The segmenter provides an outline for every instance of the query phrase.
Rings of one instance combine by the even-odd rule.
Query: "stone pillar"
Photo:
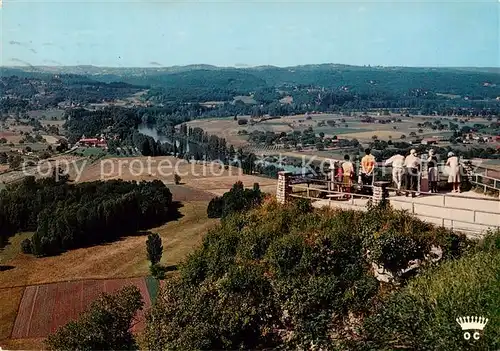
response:
[[[329,168],[330,172],[330,179],[329,179],[331,183],[329,183],[329,189],[327,189],[331,191],[335,190],[334,182],[335,182],[336,169],[334,163],[332,163]]]
[[[283,171],[279,171],[278,174],[277,192],[276,193],[277,202],[282,204],[286,203],[286,202],[291,191],[290,180],[290,176],[293,172]]]
[[[418,191],[421,192],[427,192],[429,191],[429,187],[428,172],[428,163],[426,162],[422,162],[421,164],[421,168],[420,185],[418,188]]]
[[[387,188],[390,182],[384,181],[375,181],[373,187],[373,203],[374,205],[378,205],[384,201],[387,200],[388,196],[388,192]]]

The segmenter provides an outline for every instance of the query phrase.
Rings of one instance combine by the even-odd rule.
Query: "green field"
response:
[[[100,148],[95,148],[91,147],[83,150],[83,156],[87,157],[94,156],[100,156],[106,154],[106,151]]]
[[[64,114],[64,110],[60,109],[47,109],[45,110],[34,110],[27,112],[28,116],[35,118],[38,118],[51,119],[54,117],[58,120],[63,119]]]

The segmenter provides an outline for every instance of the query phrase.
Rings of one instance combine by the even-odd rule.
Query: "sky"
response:
[[[252,1],[169,1],[125,0],[39,1],[3,0],[0,12],[1,46],[0,64],[8,66],[41,65],[87,65],[121,67],[152,67],[197,64],[240,67],[263,65],[288,66],[308,64],[333,63],[356,65],[460,67],[500,67],[500,0],[452,1],[432,1],[428,0],[388,2],[380,1]]]

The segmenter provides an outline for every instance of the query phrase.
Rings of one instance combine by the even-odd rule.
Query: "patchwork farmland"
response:
[[[87,309],[94,300],[102,293],[112,293],[128,285],[134,285],[139,288],[144,302],[144,309],[135,316],[137,321],[133,328],[134,333],[143,329],[145,321],[144,311],[151,307],[151,298],[150,291],[153,287],[148,288],[146,278],[132,278],[130,279],[96,280],[88,280],[31,286],[25,287],[12,332],[11,338],[15,339],[32,338],[41,338],[45,337],[70,321],[77,319],[80,314]]]

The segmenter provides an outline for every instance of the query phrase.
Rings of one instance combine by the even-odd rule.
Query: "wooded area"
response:
[[[23,251],[39,256],[52,255],[68,250],[115,240],[120,237],[134,234],[141,230],[157,226],[177,217],[176,205],[172,201],[172,195],[164,183],[158,180],[151,182],[126,182],[121,180],[101,181],[87,183],[69,184],[65,179],[57,181],[54,177],[36,180],[32,177],[27,177],[21,183],[10,186],[0,193],[0,233],[4,243],[10,235],[23,231],[35,231],[30,241],[23,242]]]

